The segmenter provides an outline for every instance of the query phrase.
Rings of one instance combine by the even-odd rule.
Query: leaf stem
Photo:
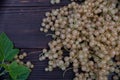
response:
[[[40,52],[39,53],[43,52],[42,51],[41,49],[41,51],[37,51],[29,52],[28,56],[29,55],[32,54]]]
[[[4,64],[4,59],[3,59],[0,65],[3,64]],[[2,68],[2,66],[0,66],[0,71]]]
[[[7,71],[5,69],[4,71],[0,73],[0,77],[1,76],[7,73]]]
[[[71,67],[67,69],[63,72],[63,77],[64,77],[66,72],[69,70],[74,69]]]

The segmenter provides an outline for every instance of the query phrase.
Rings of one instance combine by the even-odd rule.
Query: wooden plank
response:
[[[5,13],[3,14],[8,13],[6,14],[13,13],[24,13],[29,12],[29,13],[33,12],[34,15],[36,11],[38,13],[39,11],[39,14],[45,15],[43,14],[47,11],[51,11],[52,9],[56,9],[61,7],[63,6],[56,6],[48,7],[34,6],[26,6],[28,7],[24,6],[20,7],[16,6],[18,7],[1,7],[0,10],[0,14],[1,14]]]
[[[3,0],[0,2],[0,6],[4,7],[7,6],[11,7],[12,5],[12,7],[15,6],[15,7],[18,6],[53,6],[51,3],[50,4],[50,0]],[[58,4],[54,5],[54,6],[58,5],[64,5],[70,3],[70,0],[62,0],[60,4]]]

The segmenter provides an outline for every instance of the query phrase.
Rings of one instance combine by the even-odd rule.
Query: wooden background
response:
[[[58,68],[56,69],[52,72],[46,72],[45,73],[44,68],[47,67],[47,60],[45,61],[41,61],[40,63],[39,59],[38,61],[40,52],[43,48],[47,48],[47,43],[52,39],[49,37],[44,36],[46,35],[45,33],[41,32],[40,32],[39,28],[40,30],[42,20],[45,16],[44,17],[45,12],[49,11],[53,9],[59,8],[66,5],[70,3],[69,0],[61,0],[61,2],[60,4],[52,5],[50,4],[50,0],[0,0],[0,33],[3,32],[5,32],[14,43],[16,48],[17,48],[21,49],[21,53],[25,51],[26,52],[28,53],[28,58],[27,56],[24,60],[25,62],[29,60],[35,65],[35,67],[32,71],[28,79],[29,80],[71,80],[74,78],[74,74],[73,74],[72,70],[70,70],[66,73],[64,79],[63,76],[63,71],[62,71],[59,69]],[[30,52],[35,52],[31,54]],[[111,78],[110,80],[112,80]],[[1,80],[1,77],[0,79]]]
[[[43,48],[45,48],[47,47],[47,43],[51,40],[50,37],[46,37],[44,33],[40,32],[39,29],[41,26],[41,22],[44,17],[45,17],[44,15],[46,11],[50,11],[51,9],[60,8],[60,7],[68,4],[69,2],[70,4],[69,0],[62,0],[60,4],[55,5],[51,5],[50,2],[50,0],[0,0],[0,33],[3,32],[5,32],[14,43],[15,45],[15,47],[20,48],[22,52],[27,51],[25,52],[39,51]],[[67,72],[64,78],[63,77],[62,75],[63,73],[64,72],[59,69],[56,69],[52,72],[46,72],[45,73],[44,68],[47,67],[47,60],[45,61],[40,62],[38,59],[40,57],[38,57],[40,53],[39,52],[35,52],[37,53],[29,54],[29,55],[25,60],[25,61],[28,60],[32,61],[32,62],[35,66],[35,67],[32,72],[28,80],[72,80],[74,76],[74,75],[71,70]]]

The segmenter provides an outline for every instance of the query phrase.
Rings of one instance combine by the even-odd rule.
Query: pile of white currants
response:
[[[43,19],[42,25],[43,27],[39,29],[47,34],[49,30],[50,30],[54,33],[52,34],[48,34],[52,36],[53,40],[48,43],[49,49],[43,49],[43,53],[40,56],[39,61],[44,60],[47,58],[49,59],[49,63],[48,61],[49,66],[44,70],[47,71],[52,71],[54,67],[55,68],[58,67],[65,71],[71,67],[72,67],[74,74],[75,72],[75,78],[72,80],[108,80],[108,78],[109,74],[114,73],[115,73],[112,77],[113,80],[120,80],[120,12],[118,7],[117,6],[118,1],[116,0],[86,0],[84,3],[80,4],[73,2],[67,6],[65,6],[59,9],[55,9],[50,12],[46,12],[46,18]],[[69,65],[73,64],[72,65],[72,66]]]

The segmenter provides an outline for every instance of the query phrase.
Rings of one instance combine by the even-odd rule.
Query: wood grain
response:
[[[71,0],[61,0],[61,3],[60,4],[52,5],[51,6],[50,0],[3,0],[0,2],[0,6],[5,6],[9,7],[7,6],[11,7],[16,6],[14,7],[18,6],[22,7],[20,6],[43,6],[47,7],[50,6],[48,7],[52,6],[56,6],[65,5],[71,2],[69,1]]]

